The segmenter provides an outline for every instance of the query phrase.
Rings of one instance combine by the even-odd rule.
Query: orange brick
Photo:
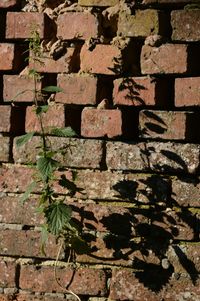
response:
[[[10,132],[11,128],[11,106],[6,106],[0,105],[0,132]]]
[[[189,77],[185,78],[176,78],[175,81],[175,105],[176,107],[193,106],[200,106],[200,77]]]
[[[18,4],[19,2],[19,0],[2,0],[4,1],[0,1],[0,8],[10,8]]]
[[[23,61],[22,52],[18,46],[14,44],[10,43],[0,43],[0,70],[5,71],[10,71],[19,69],[20,64],[21,65]]]

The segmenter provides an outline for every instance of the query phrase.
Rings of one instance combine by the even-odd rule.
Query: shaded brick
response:
[[[52,127],[53,128],[61,128],[65,127],[65,110],[63,105],[59,104],[55,104],[53,105],[49,105],[49,108],[47,112],[42,114],[42,118],[43,126],[46,133],[51,132]],[[33,132],[31,131],[41,132],[40,122],[39,121],[37,116],[36,115],[34,110],[36,109],[35,106],[31,106],[33,107],[27,107],[26,111],[26,115],[25,128],[26,132]]]
[[[122,118],[121,111],[119,110],[94,109],[90,108],[86,108],[82,111],[81,126],[81,135],[85,137],[95,137],[97,138],[106,136],[109,138],[113,138],[122,135]]]
[[[66,294],[59,293],[57,294],[51,293],[43,294],[35,293],[37,294],[25,292],[22,291],[21,293],[17,294],[15,294],[15,301],[73,301],[73,297],[69,296],[66,296]]]
[[[186,78],[176,78],[175,81],[175,105],[176,107],[189,106],[199,106],[200,104],[200,77],[188,77]]]
[[[12,75],[4,75],[3,78],[3,86],[4,84],[3,97],[5,102],[12,102],[10,101],[19,102],[33,102],[34,95],[33,91],[34,91],[34,80],[26,76]],[[41,82],[38,81],[36,86],[37,90],[41,90],[42,84],[41,86]]]
[[[14,6],[19,3],[19,0],[4,0],[0,2],[0,8],[10,8]]]
[[[45,38],[45,20],[48,16],[42,13],[32,12],[8,12],[7,14],[6,29],[6,38],[9,39],[23,39],[30,38],[34,29],[35,26],[41,39]]]
[[[96,140],[88,140],[71,138],[51,137],[49,140],[51,144],[53,150],[63,149],[62,155],[56,154],[60,163],[64,166],[72,167],[95,168],[100,168],[102,157],[102,141]],[[14,140],[14,146],[13,153],[15,162],[22,163],[35,162],[38,151],[37,147],[40,146],[41,141],[39,137],[33,137],[33,139],[23,146],[17,149],[15,145],[16,137]]]
[[[14,44],[10,43],[0,43],[0,70],[4,71],[8,71],[17,70],[23,61],[22,52],[18,46]]]
[[[58,75],[57,83],[59,87],[63,89],[64,93],[60,93],[56,94],[56,99],[55,97],[56,102],[59,102],[68,104],[91,105],[96,105],[98,79],[96,77],[88,76],[65,75]]]
[[[78,0],[78,4],[82,6],[98,6],[102,7],[113,6],[119,3],[119,0]]]
[[[58,26],[57,35],[63,39],[70,39],[68,40],[75,39],[81,39],[85,40],[93,37],[94,38],[98,37],[99,33],[99,24],[98,20],[96,16],[89,13],[75,12],[68,12],[66,13],[58,16],[57,24]]]
[[[183,74],[187,72],[189,67],[188,64],[188,46],[181,44],[164,44],[159,47],[153,47],[146,45],[142,46],[141,59],[141,70],[142,74],[159,74],[167,73],[171,74],[175,73],[179,73]]]
[[[99,44],[92,50],[88,49],[88,47],[84,44],[81,50],[80,56],[81,64],[81,71],[90,73],[103,74],[109,75],[118,74],[121,72],[122,68],[122,57],[121,50],[115,46],[111,45],[107,45]]]
[[[199,167],[199,156],[200,146],[193,144],[184,144],[168,142],[166,143],[158,143],[154,142],[144,143],[129,143],[129,144],[121,142],[108,142],[107,145],[107,160],[106,160],[108,168],[116,170],[120,169],[125,170],[140,170],[166,172],[171,172],[175,173],[179,172],[192,173],[190,174],[196,173]]]
[[[0,132],[10,132],[11,128],[11,108],[10,106],[6,106],[0,105]]]
[[[199,41],[200,39],[200,9],[196,9],[194,10],[180,10],[172,11],[171,15],[172,35],[172,40],[179,41],[189,41],[187,42],[194,41]]]
[[[183,5],[183,4],[187,5],[185,4],[190,4],[190,3],[192,4],[197,3],[200,1],[198,0],[175,0],[177,1],[171,0],[143,0],[142,3],[143,4],[157,4],[161,5],[161,4],[165,5],[168,4],[172,5],[177,6],[177,4]]]
[[[147,77],[129,77],[125,78],[122,78],[114,80],[113,98],[114,104],[119,105],[137,106],[146,105],[151,105],[153,106],[157,104],[161,104],[166,102],[167,98],[167,85],[165,81],[158,79]]]
[[[120,13],[119,17],[118,30],[118,34],[123,36],[130,37],[146,37],[153,34],[163,34],[164,24],[165,23],[165,28],[166,26],[166,22],[163,21],[165,21],[164,14],[157,10],[150,9],[146,9],[144,10],[136,10],[134,14],[135,15],[130,15],[124,12]]]
[[[103,270],[86,268],[80,268],[75,271],[67,267],[58,267],[57,270],[58,279],[62,282],[64,287],[69,285],[68,289],[73,291],[74,293],[84,295],[104,296],[106,293],[106,275]],[[44,292],[65,292],[65,289],[63,289],[56,283],[54,273],[54,266],[44,266],[39,268],[32,266],[25,265],[21,267],[20,284],[21,289],[28,289],[33,291]]]
[[[187,120],[193,117],[193,112],[189,112],[159,111],[150,111],[144,110],[139,113],[139,121],[140,133],[140,137],[145,138],[157,138],[173,140],[184,140],[188,138],[187,133]]]
[[[10,144],[10,139],[11,138],[7,137],[0,136],[0,161],[4,162],[8,162],[9,160]]]
[[[1,259],[0,262],[0,271],[1,269],[0,278],[0,287],[15,287],[15,262],[9,261],[5,261]]]

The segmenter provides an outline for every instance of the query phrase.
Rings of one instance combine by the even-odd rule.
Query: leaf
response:
[[[43,88],[42,91],[45,92],[54,93],[63,92],[63,89],[59,87],[55,86],[47,86]]]
[[[63,128],[54,128],[51,130],[51,134],[56,136],[63,137],[72,137],[76,136],[76,132],[70,127],[67,127]]]
[[[86,241],[79,236],[73,236],[70,242],[71,242],[71,246],[77,254],[88,254],[90,250],[90,248],[87,244]]]
[[[28,186],[26,190],[20,198],[20,203],[23,204],[25,203],[25,200],[26,202],[32,192],[36,186],[36,182],[33,182],[29,185]]]
[[[54,170],[59,166],[59,162],[55,160],[50,157],[40,157],[37,161],[37,168],[39,171],[41,175],[45,182],[48,178],[50,178]]]
[[[46,217],[49,229],[50,232],[55,235],[59,235],[61,231],[65,228],[66,224],[70,221],[72,212],[71,208],[62,202],[57,202],[48,206],[48,207],[45,212],[45,217]]]
[[[40,115],[42,113],[46,113],[48,111],[49,107],[48,105],[41,105],[43,106],[38,106],[36,109],[36,115]]]
[[[34,136],[35,132],[32,132],[28,133],[19,137],[16,141],[16,146],[19,147],[23,145],[29,141]]]

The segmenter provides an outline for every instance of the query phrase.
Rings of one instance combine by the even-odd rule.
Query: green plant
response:
[[[57,256],[56,265],[59,258],[60,252],[63,246],[69,249],[69,258],[77,253],[86,253],[89,249],[82,237],[82,232],[72,218],[72,209],[67,203],[67,196],[63,197],[60,196],[54,191],[53,184],[56,178],[56,172],[62,167],[59,161],[56,159],[57,155],[62,150],[53,150],[50,143],[49,136],[45,130],[43,119],[44,114],[48,113],[49,106],[48,102],[41,101],[41,97],[46,93],[58,93],[63,92],[62,89],[56,86],[47,86],[40,90],[37,89],[37,83],[42,78],[36,69],[36,64],[43,64],[42,59],[43,55],[41,51],[39,33],[34,29],[29,40],[29,61],[32,59],[33,67],[29,72],[29,77],[31,77],[34,83],[33,95],[34,111],[37,117],[40,127],[40,135],[41,143],[38,151],[36,163],[34,167],[36,171],[34,175],[34,179],[27,188],[26,192],[22,195],[21,200],[23,203],[27,201],[33,191],[39,183],[42,188],[41,193],[36,210],[44,215],[45,223],[41,226],[42,238],[41,249],[45,254],[45,244],[49,234],[54,235],[59,245],[59,250]],[[68,127],[64,128],[53,128],[49,130],[51,135],[66,137],[71,137],[75,135],[75,133],[72,128]],[[60,177],[62,178],[58,181],[60,185],[67,188],[69,192],[69,195],[73,195],[78,189],[74,182],[69,180],[64,177]],[[35,132],[31,132],[19,137],[16,142],[17,148],[23,145],[33,138],[33,136],[39,134]],[[24,93],[28,90],[24,90],[17,95]],[[74,295],[80,300],[73,292],[68,291]],[[60,286],[60,284],[56,276],[56,280]]]

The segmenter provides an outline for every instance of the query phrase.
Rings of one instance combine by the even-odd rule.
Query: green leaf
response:
[[[51,130],[51,134],[56,136],[63,137],[72,137],[76,136],[76,132],[70,127],[65,127],[67,128],[54,128]]]
[[[42,113],[46,113],[48,111],[49,107],[48,105],[41,105],[43,106],[38,106],[36,109],[36,115],[40,115]]]
[[[20,203],[24,204],[27,200],[32,192],[36,186],[37,183],[35,182],[33,182],[29,185],[28,186],[26,190],[20,198]]]
[[[63,92],[63,89],[59,87],[55,86],[47,86],[43,88],[42,91],[45,92],[54,93]]]
[[[60,234],[61,231],[65,228],[66,224],[70,221],[72,212],[71,208],[65,204],[61,201],[62,202],[57,202],[50,205],[48,207],[46,210],[45,215],[48,224],[49,230],[52,234],[56,235],[56,236]]]
[[[35,132],[32,132],[28,133],[19,137],[16,141],[16,146],[19,147],[23,145],[29,141],[34,136]]]
[[[37,168],[39,171],[41,175],[45,182],[48,178],[50,178],[54,170],[59,166],[59,162],[55,160],[50,157],[40,157],[37,161]]]

